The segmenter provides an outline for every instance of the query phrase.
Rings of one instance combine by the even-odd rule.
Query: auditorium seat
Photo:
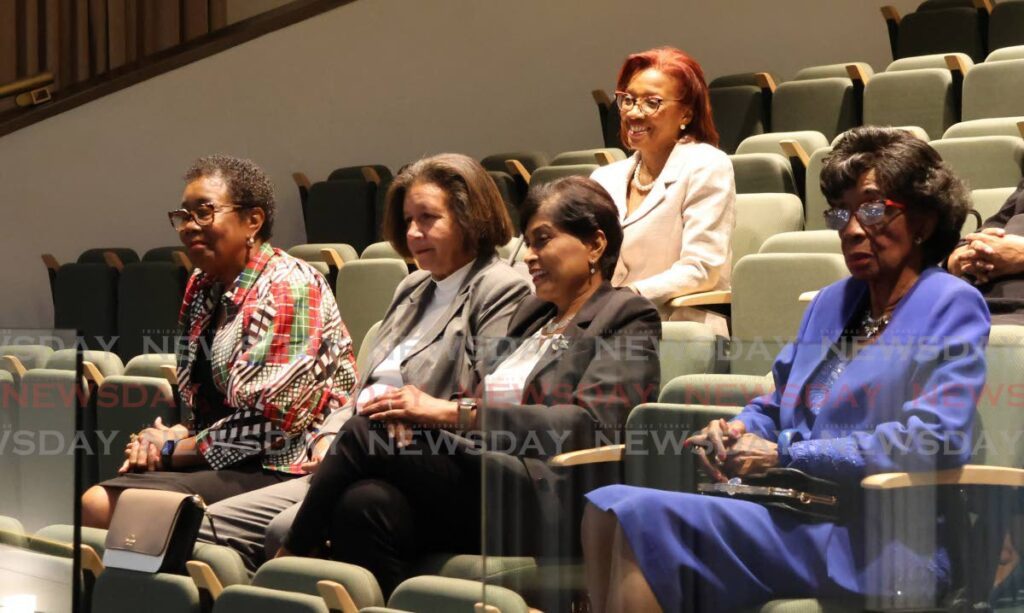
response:
[[[521,202],[524,196],[517,181],[506,171],[494,171],[488,170],[487,173],[495,185],[505,205],[514,224],[518,225],[518,206]]]
[[[864,110],[864,125],[917,126],[923,129],[931,139],[939,138],[949,126],[960,120],[959,107],[959,83],[965,70],[969,70],[972,64],[970,58],[961,55],[917,57],[893,61],[884,73],[877,73],[869,81],[865,89]]]
[[[752,154],[735,154],[728,156],[733,165],[737,193],[780,193],[799,194],[792,167],[788,160],[780,154],[754,153]]]
[[[662,325],[662,338],[658,351],[661,368],[661,386],[676,377],[685,374],[714,372],[717,367],[716,358],[717,339],[707,326],[697,322],[665,321]]]
[[[54,328],[60,330],[77,330],[87,347],[99,349],[107,348],[117,335],[117,297],[120,268],[127,258],[129,263],[138,262],[138,257],[133,251],[120,249],[90,249],[82,254],[77,262],[59,265],[53,257],[48,255],[42,256],[50,277],[54,309]]]
[[[93,363],[104,377],[124,374],[124,364],[122,360],[116,353],[98,350],[82,350],[82,361],[87,361]],[[47,359],[43,368],[53,370],[75,371],[78,349],[69,348],[55,351]]]
[[[530,173],[528,183],[531,187],[551,182],[564,177],[573,176],[589,177],[591,173],[599,167],[596,163],[590,163],[588,164],[556,165],[543,166]],[[520,176],[523,176],[520,171]]]
[[[791,194],[737,194],[735,208],[736,223],[731,239],[733,267],[746,255],[758,253],[765,241],[780,233],[799,233],[804,223],[802,206],[798,198]]]
[[[591,164],[606,165],[615,161],[620,161],[626,159],[627,155],[621,148],[611,147],[599,148],[563,152],[556,155],[550,161],[549,165],[554,166],[576,165],[583,164],[587,165]]]
[[[968,0],[943,1],[929,0],[921,4],[917,10],[901,18],[894,7],[883,7],[883,14],[889,28],[891,45],[894,59],[941,53],[961,52],[979,62],[983,60],[987,51],[988,13],[982,2],[978,9]]]
[[[510,198],[506,203],[511,203],[510,214],[517,213],[517,208],[526,194],[528,187],[528,180],[523,178],[518,172],[513,171],[509,164],[510,160],[516,160],[529,174],[543,166],[548,165],[548,156],[540,151],[513,151],[489,155],[481,159],[481,164],[488,172],[505,198],[503,190],[507,190]]]
[[[987,137],[951,138],[931,141],[930,144],[953,169],[956,174],[967,183],[969,189],[980,189],[1015,186],[1021,181],[1024,164],[1024,140],[1019,137],[1001,136],[989,136]]]
[[[805,206],[805,230],[821,230],[826,228],[823,213],[829,206],[820,186],[820,177],[824,164],[825,158],[832,152],[833,146],[818,149],[811,154],[807,165],[804,202]]]
[[[860,125],[863,93],[865,80],[874,73],[869,64],[860,62],[809,67],[798,71],[793,80],[781,83],[775,89],[772,106],[771,132],[787,132],[809,130],[820,132],[829,140],[852,127]]]
[[[143,261],[125,265],[119,274],[117,304],[118,354],[126,361],[137,355],[152,352],[169,352],[174,350],[174,340],[178,333],[178,319],[187,280],[192,271],[191,265],[182,253],[176,256],[174,262],[158,261]]]
[[[45,345],[4,345],[0,347],[0,357],[5,356],[13,356],[17,358],[25,369],[43,368],[47,360],[54,352],[53,348]],[[10,371],[10,367],[0,360],[0,370],[6,370]]]
[[[829,144],[828,140],[821,132],[810,130],[789,132],[772,132],[749,137],[742,142],[737,149],[736,155],[758,154],[774,154],[783,156],[789,163],[798,194],[801,199],[805,198],[804,188],[806,180],[810,154],[820,149],[827,148]],[[743,193],[751,193],[744,188]]]
[[[333,290],[336,286],[338,269],[348,262],[358,259],[358,253],[355,248],[348,244],[342,243],[311,243],[292,246],[287,250],[288,254],[307,261],[325,277]]]
[[[994,6],[989,20],[988,35],[988,48],[991,54],[1000,49],[1024,44],[1024,3],[1020,0],[999,0]]]
[[[1024,115],[1014,117],[1002,117],[964,121],[954,124],[942,135],[942,139],[983,136],[1000,136],[1021,137],[1024,126]]]
[[[767,238],[761,246],[759,253],[766,254],[777,253],[812,253],[841,254],[841,242],[838,232],[832,230],[824,229],[822,230],[807,230],[800,232],[788,232],[776,234]]]
[[[1023,114],[1021,102],[1024,97],[1024,59],[986,62],[974,65],[966,74],[963,83],[963,91],[962,120],[970,120],[987,118],[1019,116]]]
[[[375,201],[378,189],[374,183],[352,179],[314,183],[310,188],[305,219],[306,239],[307,243],[344,243],[352,245],[358,252],[376,240],[378,223]]]
[[[773,92],[776,86],[776,78],[768,73],[742,73],[717,77],[708,84],[710,101],[715,125],[720,137],[719,147],[728,154],[735,153],[736,147],[746,138],[769,130]]]
[[[354,348],[358,348],[364,336],[374,322],[382,319],[393,298],[396,288],[408,273],[405,262],[392,259],[360,259],[346,264],[338,273],[337,300],[342,318],[349,332]]]
[[[1024,41],[1016,46],[995,49],[986,58],[985,62],[991,62],[1011,60],[1024,59]],[[1014,5],[1019,2],[1015,0]],[[1024,2],[1019,3],[1024,4]]]
[[[608,93],[600,89],[592,90],[591,94],[597,107],[598,113],[599,124],[601,128],[602,137],[605,147],[622,148],[624,147],[620,137],[620,118],[619,111],[613,99]]]
[[[146,251],[141,258],[141,262],[181,262],[180,256],[175,254],[187,255],[184,247],[180,245],[174,246],[168,246],[152,248]]]
[[[384,241],[374,243],[366,247],[360,255],[359,259],[396,259],[404,261],[404,258],[389,242]]]
[[[976,189],[971,191],[972,207],[981,217],[982,223],[999,211],[1011,195],[1016,191],[1016,187],[1007,187],[1003,188]],[[965,235],[977,229],[973,221],[969,219],[964,224],[961,234]]]

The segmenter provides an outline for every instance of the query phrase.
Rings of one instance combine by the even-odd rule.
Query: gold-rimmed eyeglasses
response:
[[[225,211],[243,208],[239,205],[234,204],[217,207],[214,203],[206,202],[198,205],[191,209],[183,208],[168,212],[168,217],[172,226],[176,231],[180,231],[190,220],[194,222],[201,227],[210,225],[213,221],[217,211]]]
[[[620,113],[627,113],[637,106],[643,115],[652,115],[658,111],[665,102],[677,102],[681,99],[667,99],[656,96],[643,96],[637,97],[623,91],[615,91],[615,101]]]

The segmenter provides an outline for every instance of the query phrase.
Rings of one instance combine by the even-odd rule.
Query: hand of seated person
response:
[[[360,408],[359,413],[374,421],[401,422],[405,424],[436,426],[458,426],[457,403],[436,398],[411,385],[406,385],[401,388],[391,390],[380,395]]]
[[[720,468],[728,458],[727,452],[740,438],[746,434],[744,425],[741,421],[728,422],[724,419],[718,419],[710,422],[704,429],[684,441],[684,446],[690,448],[698,459],[698,466],[709,476],[716,481],[725,482],[727,478]]]
[[[779,463],[777,443],[765,439],[751,433],[744,433],[731,446],[728,450],[726,459],[723,466],[724,472],[730,477],[742,477],[749,474],[763,473],[768,469],[777,467]]]
[[[990,279],[1024,272],[1024,236],[1013,234],[1007,234],[1003,228],[987,228],[979,232],[971,233],[964,238],[968,241],[967,247],[974,252],[974,258],[966,264],[971,270],[964,268],[964,272],[972,272],[982,282],[986,282]]]
[[[186,427],[182,425],[177,425],[173,427],[168,427],[162,423],[162,419],[158,416],[152,426],[143,430],[137,435],[140,440],[144,440],[156,445],[160,449],[167,440],[180,440],[188,436],[188,431]]]
[[[119,469],[117,473],[122,474],[130,472],[135,472],[139,473],[160,470],[160,447],[140,438],[130,442],[126,449],[126,457],[125,461]]]

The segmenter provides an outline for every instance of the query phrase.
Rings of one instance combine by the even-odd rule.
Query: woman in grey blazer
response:
[[[352,403],[329,415],[309,450],[303,470],[314,473],[333,436],[356,410],[375,402],[395,403],[399,397],[410,406],[425,406],[459,397],[479,386],[484,374],[483,355],[476,343],[505,334],[511,314],[530,291],[527,282],[496,256],[496,247],[511,240],[512,225],[505,206],[492,180],[477,162],[463,155],[443,154],[417,161],[399,174],[388,191],[383,230],[386,238],[401,255],[414,258],[420,270],[410,274],[399,286],[381,324],[367,371],[362,373]],[[241,553],[249,570],[254,570],[266,558],[265,552],[275,552],[310,484],[307,476],[230,498],[209,507],[216,533],[205,523],[199,539],[230,545]],[[389,427],[395,435],[402,435],[405,426],[398,421]]]

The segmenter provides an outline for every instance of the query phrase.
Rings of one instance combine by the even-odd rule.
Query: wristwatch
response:
[[[174,451],[176,447],[177,440],[172,439],[165,442],[162,447],[160,457],[160,461],[162,470],[168,471],[172,469],[172,460]]]
[[[468,397],[462,397],[457,400],[458,416],[458,426],[461,431],[466,431],[471,428],[473,421],[473,412],[478,408],[478,403],[476,398]]]

